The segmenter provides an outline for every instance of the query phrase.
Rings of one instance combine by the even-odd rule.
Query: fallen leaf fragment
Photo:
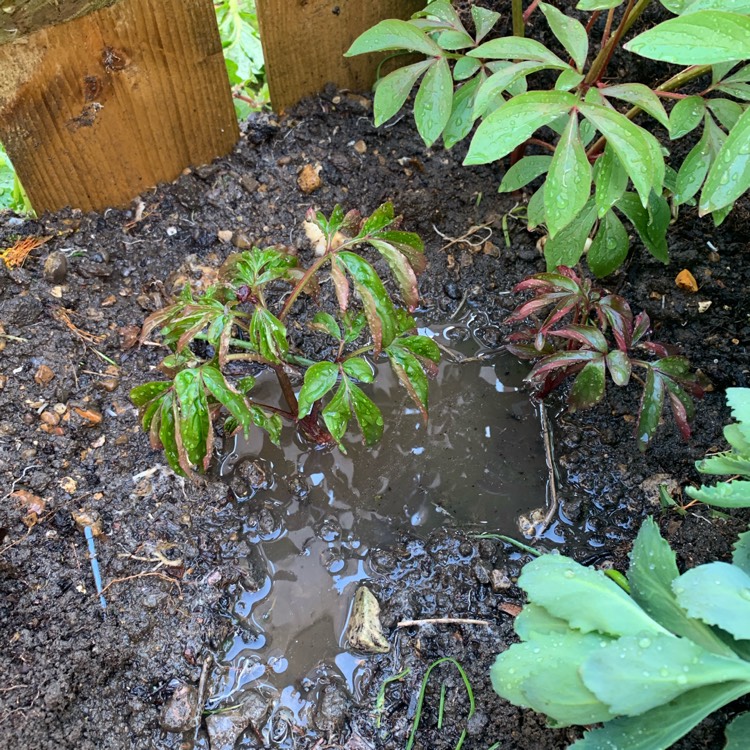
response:
[[[687,292],[694,293],[698,291],[698,285],[692,273],[686,269],[681,270],[675,278],[675,283],[677,287]]]
[[[28,513],[36,513],[37,515],[43,513],[45,506],[45,501],[40,497],[26,490],[22,489],[11,493],[11,497],[14,497],[19,503],[22,508]]]
[[[55,377],[54,373],[50,367],[46,365],[42,364],[38,369],[34,376],[35,382],[39,385],[46,385]]]
[[[102,420],[102,416],[100,412],[92,408],[83,408],[74,406],[73,410],[92,427],[100,424]]]
[[[509,603],[503,602],[498,605],[500,610],[509,615],[515,618],[521,611],[522,607]]]

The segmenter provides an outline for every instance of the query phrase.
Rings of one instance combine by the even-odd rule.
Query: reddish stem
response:
[[[655,90],[654,93],[658,96],[663,98],[674,99],[681,99],[688,98],[689,95],[672,92],[663,91]]]
[[[530,17],[539,4],[540,0],[534,0],[531,4],[523,14],[524,23],[528,23]]]
[[[588,22],[585,28],[587,34],[589,34],[591,30],[601,14],[601,11],[598,10],[593,12],[591,17]]]

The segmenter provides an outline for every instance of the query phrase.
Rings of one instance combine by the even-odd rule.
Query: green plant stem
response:
[[[512,0],[512,25],[513,35],[519,37],[525,37],[525,24],[523,8],[523,0]]]
[[[589,71],[584,80],[584,84],[593,85],[602,78],[616,49],[622,38],[629,30],[649,5],[652,0],[629,0],[620,22],[614,34],[602,48],[593,62]]]
[[[696,65],[687,68],[666,81],[654,90],[656,94],[671,92],[681,87],[694,79],[711,72],[711,65]],[[602,152],[606,143],[605,137],[600,137],[588,150],[587,155],[590,159]],[[624,115],[631,120],[642,111],[640,107],[634,106]]]

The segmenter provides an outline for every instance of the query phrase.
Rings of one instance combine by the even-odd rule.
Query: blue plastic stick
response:
[[[90,526],[84,526],[84,532],[87,542],[90,556],[90,560],[94,579],[101,606],[105,610],[107,606],[106,600],[102,592],[102,583],[95,545],[93,532]]]

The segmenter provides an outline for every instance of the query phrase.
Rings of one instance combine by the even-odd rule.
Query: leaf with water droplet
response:
[[[552,31],[574,61],[578,70],[582,70],[588,53],[588,35],[585,28],[580,22],[547,3],[540,3],[540,7],[545,16]]]
[[[375,125],[379,126],[395,115],[401,108],[419,77],[431,66],[433,60],[426,60],[415,64],[402,67],[382,78],[376,83],[374,102]]]
[[[534,155],[524,157],[509,168],[505,174],[498,189],[498,192],[512,192],[521,189],[541,175],[546,173],[549,169],[552,157],[547,155]]]
[[[441,57],[434,62],[428,70],[421,83],[415,98],[414,109],[414,115],[418,131],[428,147],[434,143],[443,131],[449,120],[451,114],[453,99],[453,81],[447,60]]]
[[[686,572],[675,581],[674,586],[682,588],[676,599],[690,616],[697,618],[710,625],[715,625],[732,634],[736,639],[750,639],[750,575],[738,567],[725,562],[714,562],[699,566]]]
[[[593,198],[591,198],[571,222],[545,243],[544,252],[548,271],[554,271],[559,265],[571,267],[576,265],[584,253],[588,237],[596,220],[596,209]],[[530,201],[528,214],[529,222],[532,215]],[[544,186],[546,194],[546,182]]]
[[[701,195],[700,214],[704,215],[731,204],[750,188],[750,110],[746,110],[730,133],[710,169]]]
[[[735,12],[704,10],[668,20],[642,33],[624,45],[625,49],[645,57],[681,65],[701,65],[743,60],[750,58],[750,18]]]
[[[460,87],[453,96],[452,111],[443,133],[443,138],[446,149],[450,149],[457,143],[468,135],[471,130],[476,119],[474,112],[474,104],[478,89],[485,79],[484,72],[480,74]]]
[[[391,19],[382,21],[366,31],[357,38],[345,54],[346,57],[372,52],[399,49],[404,49],[422,53],[429,56],[438,56],[442,54],[442,50],[429,36],[412,24],[402,20]]]
[[[650,115],[666,128],[669,128],[669,118],[658,96],[647,86],[637,83],[626,83],[603,88],[599,92],[606,97],[610,97],[622,100],[639,107]]]
[[[532,136],[534,132],[548,123],[556,117],[570,110],[577,102],[576,97],[568,92],[554,91],[533,91],[513,98],[491,114],[480,124],[473,138],[464,164],[482,164],[498,160]]]
[[[706,127],[699,141],[686,156],[677,174],[676,189],[674,200],[676,205],[680,205],[695,197],[704,181],[713,160],[713,156],[709,147],[709,132]]]
[[[592,272],[599,278],[608,276],[620,267],[627,256],[630,244],[628,234],[620,220],[611,209],[605,215],[601,222],[587,255],[587,263]]]
[[[558,231],[570,223],[582,209],[589,199],[591,188],[591,168],[584,148],[579,136],[577,114],[573,111],[569,116],[568,123],[558,143],[548,172],[545,190],[545,212],[550,238],[554,237]]]
[[[652,192],[649,199],[648,207],[644,208],[637,196],[632,193],[628,192],[617,202],[616,206],[632,223],[649,252],[656,258],[666,264],[669,260],[668,248],[666,238],[667,231],[671,217],[669,206],[665,198]]]

